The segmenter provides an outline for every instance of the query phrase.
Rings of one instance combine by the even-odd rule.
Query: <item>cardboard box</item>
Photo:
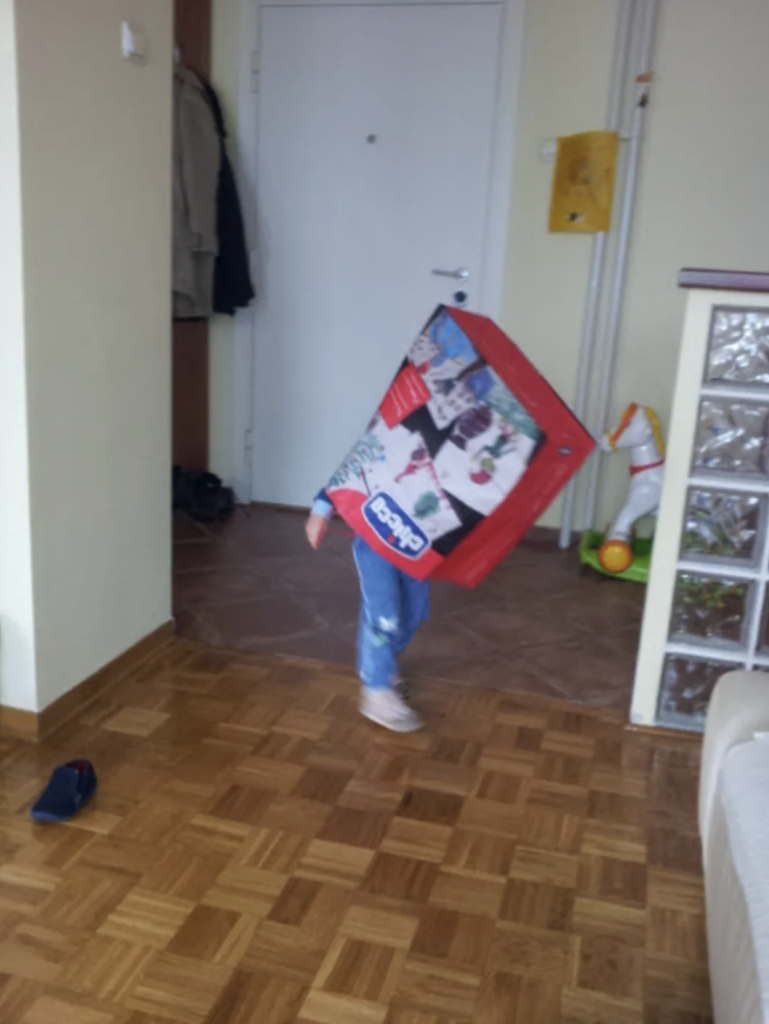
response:
[[[367,429],[332,478],[326,489],[338,512],[375,550],[415,578],[446,579],[473,588],[524,536],[592,451],[595,442],[511,340],[490,319],[441,306],[415,341]]]

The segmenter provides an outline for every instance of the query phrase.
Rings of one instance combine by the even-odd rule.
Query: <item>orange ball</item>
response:
[[[627,570],[633,562],[633,550],[627,542],[616,539],[610,539],[603,544],[599,550],[598,559],[603,569],[611,574],[618,574]]]

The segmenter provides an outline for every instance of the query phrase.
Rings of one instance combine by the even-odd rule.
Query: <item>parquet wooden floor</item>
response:
[[[4,1024],[583,1024],[703,1024],[710,1015],[695,805],[698,743],[627,733],[617,714],[435,683],[416,693],[429,727],[415,736],[393,737],[358,719],[353,675],[316,663],[211,651],[178,641],[40,748],[0,740],[0,1021]],[[77,755],[93,759],[101,785],[93,805],[68,826],[33,826],[27,812],[53,766]]]

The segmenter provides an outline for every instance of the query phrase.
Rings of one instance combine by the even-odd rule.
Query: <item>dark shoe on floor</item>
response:
[[[77,760],[58,767],[53,772],[46,788],[31,810],[31,816],[34,820],[42,822],[59,822],[66,821],[74,817],[95,793],[97,786],[96,774],[91,763],[86,760]]]

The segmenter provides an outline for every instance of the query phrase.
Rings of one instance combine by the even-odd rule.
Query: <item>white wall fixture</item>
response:
[[[147,60],[147,39],[145,33],[127,21],[123,21],[121,27],[121,45],[122,55],[124,59],[136,64],[143,65]]]
[[[540,161],[548,163],[554,163],[557,153],[557,140],[553,139],[545,139],[540,143],[539,153]]]
[[[587,293],[582,324],[573,410],[578,419],[582,422],[585,417],[593,360],[606,259],[607,237],[606,232],[598,232],[593,238]],[[635,0],[620,0],[613,64],[609,88],[609,96],[605,130],[611,132],[619,132],[622,115],[633,22]],[[573,512],[578,475],[569,480],[564,496],[564,504],[559,542],[561,548],[566,549],[571,541]],[[589,528],[591,524],[588,520],[585,525]]]
[[[610,402],[625,295],[632,232],[635,210],[645,126],[651,93],[653,60],[659,5],[659,0],[645,0],[643,11],[641,46],[635,85],[635,94],[626,171],[611,292],[605,343],[602,347],[596,417],[593,426],[594,437],[602,436],[607,427]],[[595,453],[589,463],[585,523],[588,528],[594,525],[601,466],[601,454]]]

